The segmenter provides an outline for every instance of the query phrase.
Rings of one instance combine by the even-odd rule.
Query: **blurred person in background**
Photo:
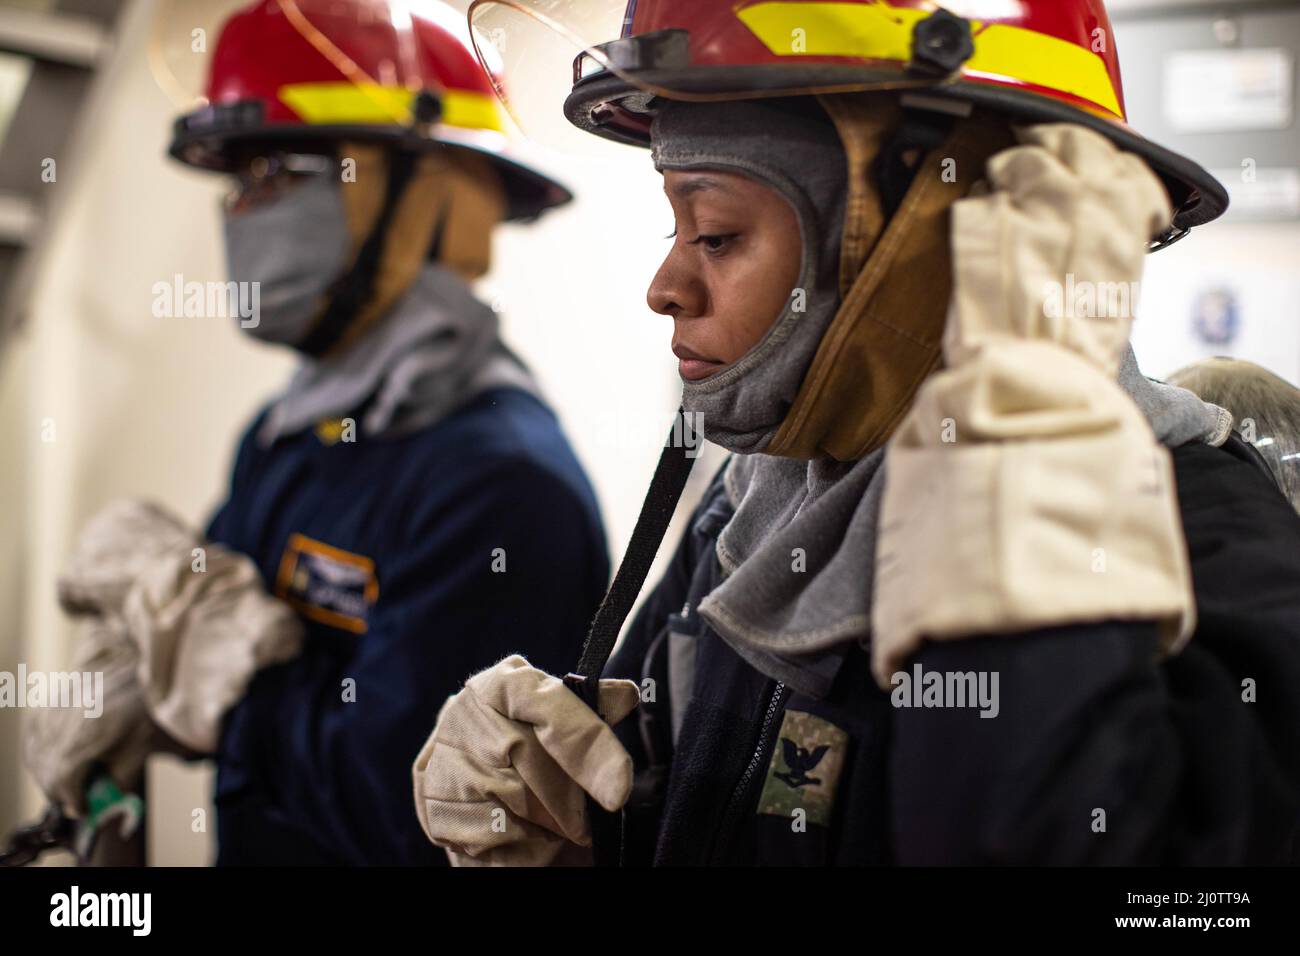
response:
[[[1214,357],[1183,368],[1169,377],[1169,383],[1187,389],[1202,398],[1231,412],[1243,437],[1259,452],[1280,489],[1296,510],[1300,513],[1300,390],[1284,379],[1249,361],[1225,357]]]
[[[375,17],[370,3],[256,0],[227,19],[212,56],[206,106],[177,119],[171,154],[181,162],[231,178],[224,218],[228,279],[258,290],[260,311],[239,323],[253,338],[299,352],[302,364],[290,383],[253,421],[238,447],[228,497],[207,529],[212,540],[254,559],[267,589],[295,610],[307,629],[303,652],[291,662],[263,670],[227,717],[216,755],[218,864],[435,864],[445,859],[422,835],[407,792],[391,788],[409,767],[441,703],[469,675],[521,646],[552,670],[568,666],[606,581],[608,558],[594,493],[531,375],[499,338],[497,314],[473,296],[469,283],[489,270],[492,231],[502,220],[528,221],[571,198],[561,186],[511,158],[504,148],[497,103],[463,36],[463,17],[434,4],[405,21]]]
[[[1141,376],[1128,343],[1132,305],[1114,302],[1140,279],[1145,253],[1220,215],[1225,191],[1199,166],[1139,137],[1124,125],[1119,70],[1105,9],[1098,0],[963,3],[968,20],[921,1],[730,5],[668,0],[608,3],[612,34],[586,36],[593,3],[518,2],[580,47],[563,115],[591,134],[649,147],[677,223],[671,249],[647,292],[651,309],[672,318],[686,412],[733,455],[706,494],[671,564],[595,685],[583,660],[576,683],[516,655],[473,677],[444,708],[412,771],[424,830],[459,865],[618,862],[634,864],[1216,864],[1295,860],[1300,791],[1300,519],[1272,489],[1224,410]],[[490,2],[470,9],[476,39],[509,63],[542,70]]]

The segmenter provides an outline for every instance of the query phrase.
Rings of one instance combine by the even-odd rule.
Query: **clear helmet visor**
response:
[[[459,147],[488,158],[504,178],[512,220],[528,220],[571,199],[568,189],[546,173],[547,158],[513,136],[510,121],[474,51],[465,12],[439,0],[159,0],[151,37],[150,63],[156,80],[174,102],[178,113],[170,151],[174,157],[195,167],[227,171],[252,155],[271,149],[308,154],[330,152],[338,141],[352,140]]]
[[[197,4],[189,0],[160,0],[150,28],[148,51],[148,64],[154,80],[178,111],[187,111],[205,105],[212,58],[222,28],[232,15],[249,5],[247,0],[217,0]]]
[[[227,0],[160,0],[151,33],[149,64],[156,81],[181,111],[208,105],[213,58],[225,30],[231,29],[247,52],[239,57],[245,80],[217,79],[219,94],[233,95],[244,83],[250,95],[275,96],[278,78],[297,77],[303,85],[352,85],[352,93],[333,94],[338,101],[353,100],[359,113],[383,112],[390,122],[409,123],[412,96],[423,89],[462,85],[474,64],[465,16],[443,2],[415,0]],[[437,63],[425,49],[431,42],[451,55],[457,42],[464,52]]]
[[[480,60],[493,73],[498,96],[526,135],[573,152],[601,138],[645,146],[657,99],[708,101],[887,91],[911,96],[916,103],[965,116],[973,109],[995,110],[1029,123],[1079,122],[1109,137],[1123,149],[1144,157],[1164,180],[1176,207],[1184,210],[1152,243],[1159,249],[1221,213],[1227,202],[1223,188],[1204,170],[1136,134],[1125,126],[1117,79],[1094,51],[1040,25],[1022,24],[1029,7],[972,0],[802,3],[695,0],[473,0],[469,8],[471,34]]]
[[[575,64],[589,62],[595,70],[605,59],[599,45],[620,38],[627,0],[544,0],[517,2],[510,0],[481,0],[469,8],[470,33],[476,53],[499,98],[519,130],[530,139],[565,153],[592,154],[608,148],[608,144],[575,127],[565,116],[564,105],[573,89]]]
[[[477,0],[469,8],[471,35],[482,65],[492,74],[499,97],[525,135],[578,150],[595,126],[613,139],[643,140],[654,97],[697,102],[868,90],[915,89],[935,85],[936,78],[905,75],[900,66],[911,57],[912,31],[922,12],[864,5],[852,12],[859,31],[852,43],[835,45],[829,37],[842,23],[789,25],[781,17],[789,4],[758,4],[734,10],[732,4],[697,3],[687,6],[648,0]],[[732,62],[737,44],[749,44],[754,54],[744,66]]]

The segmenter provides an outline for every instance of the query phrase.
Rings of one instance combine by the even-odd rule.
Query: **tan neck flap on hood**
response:
[[[951,290],[950,208],[982,179],[986,159],[1016,142],[1008,123],[980,113],[957,121],[944,145],[928,153],[896,214],[887,223],[871,166],[900,121],[901,110],[896,103],[883,110],[880,97],[843,94],[818,97],[837,127],[847,155],[850,187],[841,250],[840,290],[844,300],[820,344],[791,409],[765,452],[771,455],[809,460],[827,456],[840,461],[855,461],[883,445],[902,418],[922,382],[940,363],[942,338]]]
[[[374,324],[413,283],[438,232],[440,249],[435,260],[470,281],[483,275],[490,269],[492,229],[503,219],[506,211],[505,191],[499,177],[487,162],[460,150],[442,149],[420,157],[390,222],[373,287],[373,294],[330,353],[344,352]],[[355,160],[355,179],[344,183],[342,195],[352,246],[350,262],[355,260],[382,211],[389,173],[387,154],[382,146],[346,142],[340,146],[340,157]]]

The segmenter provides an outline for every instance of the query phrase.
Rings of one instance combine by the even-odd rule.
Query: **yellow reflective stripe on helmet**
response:
[[[838,56],[907,63],[911,58],[912,30],[918,21],[931,15],[931,11],[894,7],[880,0],[871,4],[839,2],[761,2],[738,10],[737,16],[771,53],[781,56]],[[1004,77],[1081,97],[1120,118],[1121,108],[1103,59],[1089,50],[1059,38],[1018,27],[971,20],[976,54],[965,65],[965,71]]]
[[[975,36],[976,53],[966,65],[969,71],[1010,77],[1045,88],[1071,94],[1095,104],[1118,118],[1122,118],[1122,109],[1104,61],[1092,51],[1060,38],[1009,25],[991,24]]]
[[[929,12],[894,7],[882,2],[868,4],[836,2],[761,2],[737,11],[737,16],[774,54],[785,56],[844,56],[904,62],[910,59],[912,31],[915,22],[929,16]]]
[[[278,90],[279,98],[309,125],[358,124],[404,124],[409,122],[414,93],[406,88],[346,82],[289,83]],[[502,131],[503,127],[495,98],[489,95],[466,91],[440,90],[443,111],[441,122],[448,125],[471,129]]]

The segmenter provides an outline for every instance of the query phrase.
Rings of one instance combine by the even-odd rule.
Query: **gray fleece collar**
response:
[[[271,405],[258,436],[263,444],[366,407],[358,428],[363,437],[394,437],[430,425],[487,388],[510,385],[534,392],[538,390],[530,375],[500,341],[498,315],[477,299],[463,279],[444,267],[429,262],[396,305],[368,333],[344,353],[326,360],[306,359],[284,393]]]
[[[699,613],[739,655],[763,673],[813,697],[824,697],[830,690],[843,658],[855,641],[865,645],[869,640],[878,521],[883,487],[884,448],[856,462],[800,461],[758,454],[732,458],[726,474],[727,493],[736,511],[717,539],[716,552],[726,577],[700,604]],[[1141,375],[1130,347],[1123,360],[1119,381],[1148,419],[1160,443],[1171,448],[1191,442],[1221,445],[1231,431],[1232,415],[1183,389],[1154,382]]]

